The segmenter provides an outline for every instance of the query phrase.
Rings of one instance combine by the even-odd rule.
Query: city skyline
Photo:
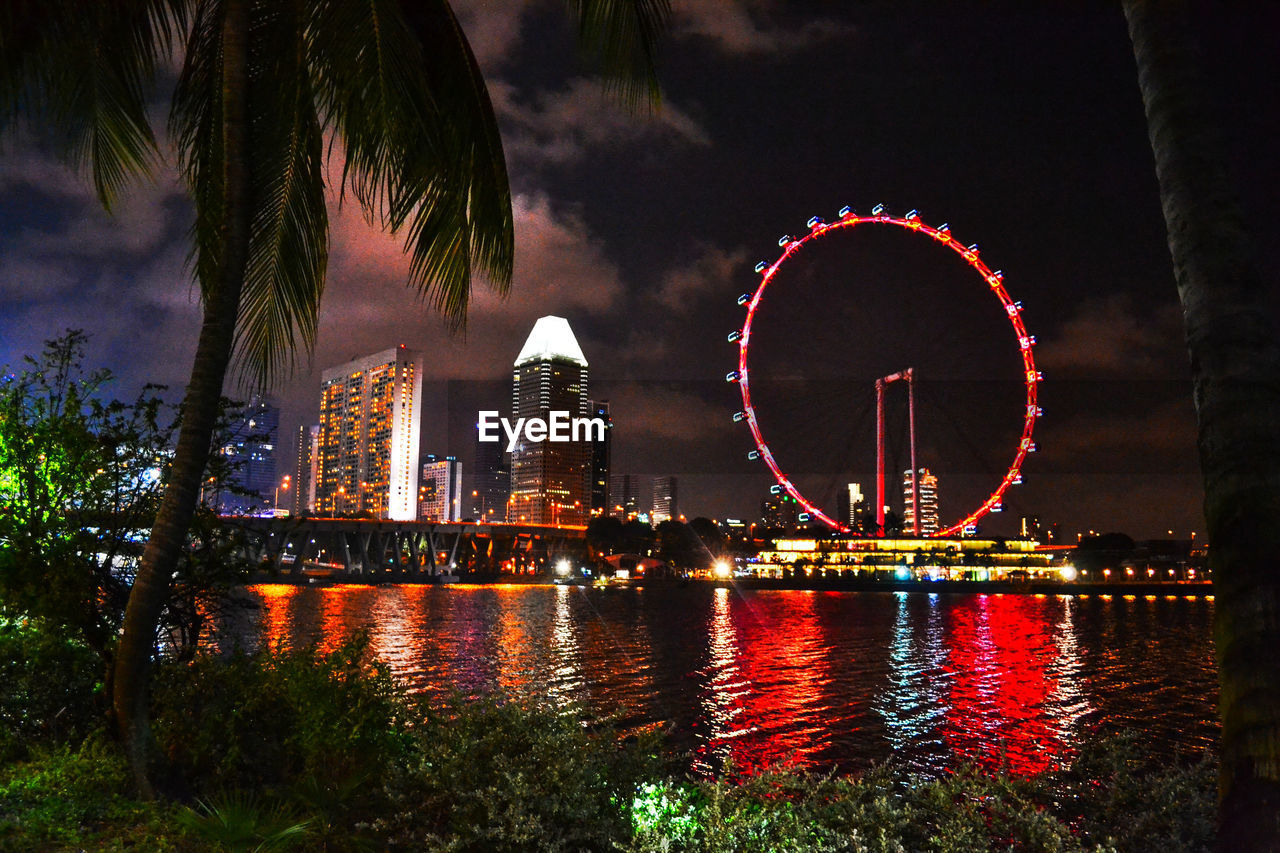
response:
[[[1069,531],[1121,529],[1140,537],[1203,529],[1186,357],[1130,46],[1119,8],[1027,10],[1004,6],[902,13],[869,7],[789,16],[776,8],[729,3],[717,15],[680,5],[658,65],[667,91],[663,111],[634,117],[604,99],[572,58],[564,21],[525,3],[501,9],[460,2],[459,18],[493,87],[515,198],[517,262],[510,300],[478,287],[465,337],[455,337],[405,290],[398,240],[373,233],[352,210],[335,208],[330,274],[315,356],[275,392],[282,408],[282,458],[290,458],[297,423],[314,422],[320,368],[400,342],[429,353],[424,398],[447,400],[449,383],[503,384],[512,344],[538,315],[568,316],[595,362],[592,393],[612,401],[614,470],[680,477],[682,504],[707,516],[748,515],[772,481],[745,457],[750,440],[728,420],[737,404],[720,379],[734,364],[723,337],[741,324],[736,295],[751,288],[755,261],[776,256],[775,240],[848,203],[865,212],[880,201],[899,214],[913,207],[983,248],[983,257],[1006,271],[1010,295],[1023,303],[1043,370],[1041,448],[991,527],[1013,534],[1020,515],[1036,515]],[[100,212],[86,184],[26,139],[13,141],[0,158],[0,281],[6,308],[0,323],[0,363],[14,365],[68,325],[93,333],[89,362],[113,368],[124,398],[145,381],[183,384],[199,316],[184,261],[189,209],[169,171],[122,199],[115,219]],[[927,266],[924,250],[870,241],[855,266],[808,292],[828,309],[815,319],[810,297],[762,318],[762,330],[786,338],[815,321],[809,364],[790,364],[795,374],[840,374],[844,396],[858,397],[861,378],[902,369],[906,341],[925,348],[921,393],[956,411],[929,427],[938,442],[950,436],[966,472],[930,459],[952,502],[1006,461],[1003,435],[990,437],[973,413],[1007,376],[959,322],[999,307]],[[1207,79],[1268,282],[1276,283],[1276,163],[1267,146],[1279,122],[1264,82],[1277,78],[1277,57],[1260,42],[1269,16],[1230,9],[1202,20]],[[426,434],[422,446],[443,449],[477,408],[469,403]],[[835,428],[793,440],[838,449],[855,441]],[[871,482],[863,469],[841,461],[830,482]],[[913,306],[883,305],[878,293],[909,292]],[[466,460],[467,444],[446,449]]]

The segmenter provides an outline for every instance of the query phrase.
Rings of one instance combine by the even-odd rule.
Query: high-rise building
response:
[[[420,521],[443,522],[456,522],[462,519],[462,466],[456,457],[449,456],[441,458],[429,453],[422,464],[419,482],[418,517]]]
[[[508,521],[536,524],[585,524],[589,515],[590,441],[530,440],[527,434],[522,433],[511,455],[511,491]],[[537,321],[513,365],[512,420],[538,418],[548,421],[552,412],[565,412],[569,418],[584,418],[587,414],[588,363],[566,319],[547,315]]]
[[[619,474],[610,476],[610,498],[613,503],[609,513],[624,520],[636,518],[640,513],[648,512],[648,506],[642,503],[641,498],[644,486],[639,476],[628,474]]]
[[[609,402],[605,400],[600,401],[590,400],[587,405],[591,417],[601,419],[604,424],[603,436],[599,438],[593,437],[591,444],[590,485],[590,512],[592,516],[608,515],[610,511],[610,482],[612,423]]]
[[[651,519],[655,524],[665,521],[679,518],[678,499],[678,478],[673,476],[654,477],[653,486],[653,497]]]
[[[874,517],[859,483],[848,483],[845,489],[840,490],[837,494],[836,522],[847,525],[853,532],[863,532],[867,521],[868,512]]]
[[[317,510],[317,490],[319,479],[320,453],[319,448],[320,428],[318,424],[309,427],[308,436],[309,441],[307,487],[305,508],[308,514],[315,514]]]
[[[294,469],[292,479],[289,509],[294,516],[302,516],[313,510],[314,502],[313,457],[313,446],[318,438],[319,425],[303,425],[298,426]]]
[[[402,521],[415,520],[417,512],[418,451],[422,393],[421,356],[402,346],[363,357],[323,372],[318,453],[317,512],[322,515],[363,515]]]
[[[511,483],[509,457],[505,454],[503,442],[486,442],[478,441],[478,432],[470,475],[469,510],[470,517],[483,521],[506,521],[506,511]]]
[[[795,531],[800,525],[800,515],[805,511],[794,497],[784,493],[767,498],[762,502],[761,511],[762,519],[766,527],[781,529],[789,533]]]
[[[279,409],[260,396],[254,396],[232,421],[229,438],[220,451],[231,470],[227,482],[235,488],[220,491],[216,497],[218,512],[224,515],[243,515],[273,507],[276,496],[276,454],[279,426]]]
[[[919,468],[915,479],[918,483],[919,491],[919,505],[920,521],[918,534],[922,536],[935,535],[940,529],[940,520],[938,502],[938,480],[927,468]],[[913,481],[910,468],[904,472],[903,488],[904,492],[904,514],[903,533],[908,536],[916,534],[914,519]]]

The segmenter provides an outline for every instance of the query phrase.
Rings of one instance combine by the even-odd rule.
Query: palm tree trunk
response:
[[[249,243],[247,143],[248,12],[246,0],[225,0],[222,30],[222,108],[223,184],[220,261],[215,281],[203,283],[204,317],[183,409],[178,441],[164,495],[129,598],[116,659],[113,704],[117,727],[124,743],[139,792],[145,797],[153,796],[148,773],[149,732],[148,679],[160,615],[168,596],[173,574],[186,543],[208,457],[224,381],[233,346]]]
[[[1133,43],[1191,360],[1205,498],[1206,521],[1215,589],[1215,637],[1221,692],[1220,850],[1280,851],[1280,669],[1275,662],[1280,643],[1280,448],[1275,427],[1280,421],[1280,346],[1266,308],[1264,284],[1251,252],[1244,219],[1227,174],[1224,151],[1202,93],[1186,0],[1123,0]]]

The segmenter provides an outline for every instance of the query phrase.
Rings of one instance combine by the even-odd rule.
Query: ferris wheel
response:
[[[1027,332],[1022,315],[1022,304],[1013,300],[1005,289],[1003,272],[990,269],[980,257],[977,244],[965,244],[952,236],[949,225],[931,226],[924,222],[915,209],[902,216],[891,215],[879,204],[867,215],[860,215],[847,206],[841,209],[832,223],[815,216],[807,221],[807,232],[800,237],[784,236],[777,242],[783,253],[773,262],[758,262],[754,271],[762,277],[754,292],[742,293],[737,304],[747,307],[743,326],[728,335],[727,339],[738,346],[737,369],[726,374],[726,380],[739,385],[743,408],[732,416],[735,422],[746,422],[755,445],[747,458],[763,461],[776,481],[773,493],[790,495],[810,518],[841,532],[851,532],[849,526],[833,518],[805,495],[781,468],[762,431],[751,393],[751,330],[765,293],[784,265],[797,263],[796,257],[807,244],[838,232],[864,225],[889,226],[920,234],[954,251],[980,279],[1000,303],[1012,329],[1021,362],[1021,380],[1025,394],[1021,433],[1007,470],[986,499],[954,523],[931,535],[942,537],[961,534],[990,512],[1001,510],[1005,493],[1022,479],[1021,470],[1027,456],[1036,450],[1032,431],[1042,412],[1037,402],[1037,390],[1042,377],[1034,363],[1035,338]],[[882,530],[884,521],[883,408],[877,413],[881,424],[877,450],[877,515]],[[876,381],[877,402],[882,405],[883,386],[904,379],[914,395],[913,371],[909,368]],[[914,485],[915,459],[911,461],[912,494],[920,494]],[[914,417],[913,413],[912,442],[914,458]],[[917,507],[914,518],[921,518]]]

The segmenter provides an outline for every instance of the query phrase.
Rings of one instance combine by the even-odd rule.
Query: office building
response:
[[[242,410],[235,414],[227,440],[220,450],[229,471],[227,482],[232,488],[223,489],[213,499],[218,511],[221,515],[245,515],[273,508],[277,496],[276,457],[279,427],[279,409],[260,396],[254,396]]]
[[[358,358],[322,373],[316,504],[317,514],[325,516],[360,516],[406,521],[417,518],[418,460],[422,394],[421,355],[401,347]]]
[[[646,488],[647,482],[637,475],[620,474],[610,476],[610,499],[613,504],[609,513],[625,521],[636,518],[642,513],[647,513],[650,507],[641,497],[651,497],[651,488]]]
[[[938,501],[938,480],[927,468],[919,468],[915,480],[919,490],[919,505],[920,521],[918,532],[914,520],[915,504],[913,497],[913,480],[910,469],[904,472],[903,488],[904,494],[903,534],[909,536],[932,536],[940,531],[940,521]]]
[[[509,457],[505,454],[503,442],[480,442],[477,434],[472,465],[470,471],[470,484],[468,506],[469,517],[479,520],[505,522],[511,482]]]
[[[303,516],[313,511],[314,507],[314,449],[318,442],[319,425],[303,425],[298,426],[296,452],[288,505],[290,512],[295,516]]]
[[[455,456],[441,458],[429,453],[422,462],[419,483],[418,517],[420,521],[440,522],[456,522],[462,519],[462,466]]]
[[[653,486],[653,495],[651,521],[655,524],[671,519],[679,520],[678,497],[678,478],[671,476],[654,477]]]
[[[611,418],[609,401],[605,400],[600,401],[590,400],[587,405],[590,416],[602,420],[604,424],[603,438],[593,438],[591,445],[590,484],[590,515],[595,516],[608,515],[610,511],[610,484],[611,446],[613,423]]]
[[[871,532],[869,525],[874,525],[874,513],[864,495],[860,483],[849,483],[837,493],[835,521],[843,525],[847,525],[852,532],[859,533]]]
[[[511,487],[508,521],[534,524],[585,524],[589,515],[591,443],[589,439],[574,441],[533,440],[522,432],[511,455]],[[549,420],[553,412],[565,412],[569,418],[585,418],[587,414],[588,363],[565,318],[546,316],[537,321],[513,365],[512,424],[523,418]]]
[[[768,528],[778,529],[788,532],[794,532],[801,524],[800,516],[805,512],[800,504],[791,495],[783,493],[766,498],[762,503],[761,514],[764,525]]]

